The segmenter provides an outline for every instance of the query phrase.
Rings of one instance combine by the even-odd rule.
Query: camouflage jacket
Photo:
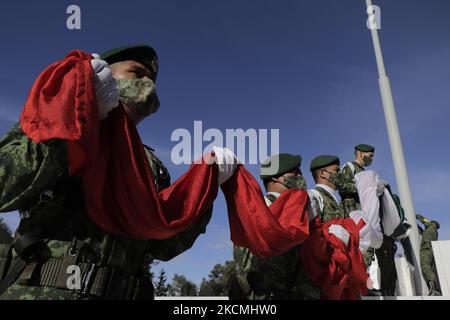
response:
[[[364,167],[361,166],[358,162],[354,161],[352,161],[352,162],[355,172],[352,171],[351,167],[347,164],[343,166],[342,171],[343,177],[344,175],[345,182],[341,188],[339,189],[339,193],[341,197],[341,199],[353,198],[358,199],[358,194],[355,183],[354,179],[354,175],[362,171],[364,171]]]
[[[65,292],[52,288],[54,283],[42,278],[53,278],[46,265],[51,262],[57,265],[58,261],[67,257],[69,251],[74,250],[78,253],[76,263],[84,266],[94,265],[96,270],[107,270],[105,277],[113,282],[111,299],[119,299],[136,298],[136,293],[130,293],[129,278],[134,283],[143,282],[148,275],[149,263],[154,259],[166,261],[190,248],[198,236],[203,233],[211,217],[212,208],[191,228],[171,238],[164,240],[134,240],[104,233],[90,220],[84,209],[84,202],[80,178],[69,176],[65,144],[63,140],[54,140],[37,144],[27,138],[17,123],[0,142],[0,212],[19,210],[21,219],[15,238],[27,233],[39,233],[40,237],[47,240],[48,250],[43,250],[42,255],[43,266],[32,271],[33,275],[30,279],[20,279],[15,283],[25,284],[29,286],[49,286],[41,292],[52,292],[46,297],[55,298],[80,298],[79,292]],[[170,185],[170,176],[166,168],[150,148],[144,146],[155,178],[157,190],[162,190]],[[87,297],[100,298],[105,294],[105,279],[98,280],[97,276]],[[1,298],[18,298],[9,288]],[[146,296],[141,293],[140,298],[151,298],[152,292],[147,289]],[[31,298],[47,298],[39,296],[31,294]],[[114,273],[115,279],[108,277]]]
[[[322,209],[319,200],[315,197],[311,197],[312,205],[314,211],[315,209],[315,216],[319,216],[324,223],[328,221],[335,218],[341,218],[348,217],[347,213],[343,211],[341,206],[334,198],[331,194],[322,188],[317,185],[314,189],[321,195],[323,202],[323,207]]]
[[[349,164],[345,164],[342,169],[342,173],[344,177],[344,181],[343,185],[339,189],[339,194],[342,200],[341,202],[341,206],[344,212],[348,214],[353,211],[362,209],[361,208],[359,197],[355,184],[354,175],[365,170],[360,164],[353,160],[352,164],[354,169],[354,173]]]
[[[432,247],[431,241],[437,241],[438,239],[438,230],[436,224],[432,223],[424,223],[425,228],[422,234],[421,249],[431,249]]]
[[[298,254],[300,246],[295,247],[280,256],[265,259],[261,259],[251,253],[248,248],[234,246],[233,252],[233,256],[237,266],[236,275],[240,288],[243,292],[242,297],[253,300],[264,300],[297,299],[301,300],[306,299],[319,299],[320,295],[320,288],[312,283],[301,264]],[[230,299],[235,299],[231,294]],[[270,196],[265,198],[270,200]]]

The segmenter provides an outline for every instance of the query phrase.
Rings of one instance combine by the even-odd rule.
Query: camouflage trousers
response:
[[[422,273],[424,277],[427,282],[436,281],[437,281],[438,278],[436,273],[435,264],[433,253],[431,248],[420,249],[420,262]]]

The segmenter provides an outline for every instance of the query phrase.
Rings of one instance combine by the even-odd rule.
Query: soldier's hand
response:
[[[332,224],[328,229],[329,233],[334,235],[340,240],[347,246],[348,246],[350,235],[347,230],[340,225]]]
[[[233,175],[239,163],[234,153],[229,149],[225,148],[213,147],[213,151],[215,155],[215,161],[218,165],[219,169],[219,185],[223,184],[226,181]]]
[[[94,73],[94,80],[97,102],[98,107],[99,111],[99,115],[101,120],[106,118],[108,113],[112,110],[119,105],[119,94],[117,88],[116,80],[112,77],[112,73],[107,62],[103,60],[101,60],[97,54],[93,54],[94,59],[91,60],[91,65],[93,69]]]

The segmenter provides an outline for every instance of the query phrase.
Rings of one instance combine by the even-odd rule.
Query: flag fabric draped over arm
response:
[[[42,72],[33,85],[21,116],[21,126],[26,135],[37,143],[53,139],[62,139],[66,141],[70,175],[81,176],[86,209],[90,218],[106,232],[134,239],[166,239],[190,227],[211,207],[218,192],[218,165],[204,162],[192,165],[187,172],[168,188],[158,193],[155,187],[154,178],[135,125],[129,120],[122,106],[111,111],[107,118],[100,122],[94,86],[93,71],[90,62],[93,56],[81,51],[72,51],[66,58],[51,65]],[[227,201],[231,238],[236,245],[247,247],[258,256],[264,258],[280,255],[295,246],[303,243],[300,254],[312,280],[321,285],[326,293],[324,297],[333,299],[351,297],[362,291],[365,269],[358,246],[359,240],[359,230],[351,219],[342,219],[331,223],[343,225],[351,235],[348,249],[339,239],[327,232],[329,224],[309,223],[307,210],[308,196],[306,192],[298,190],[286,190],[268,209],[258,183],[242,165],[238,165],[234,175],[221,186]]]
[[[170,187],[158,193],[155,188],[153,175],[136,128],[129,120],[123,108],[119,106],[111,112],[105,120],[99,121],[93,81],[93,73],[90,63],[92,56],[81,51],[73,51],[64,59],[49,66],[35,81],[21,116],[21,125],[28,137],[38,143],[55,138],[67,140],[68,156],[71,175],[78,175],[82,178],[86,209],[91,219],[106,232],[136,239],[166,239],[188,228],[199,219],[204,212],[210,208],[218,192],[218,165],[205,163],[195,164]],[[308,235],[308,222],[305,210],[307,195],[299,191],[285,193],[269,211],[257,182],[243,166],[239,165],[234,176],[223,186],[230,212],[230,230],[233,241],[246,245],[265,257],[277,255],[303,241]]]

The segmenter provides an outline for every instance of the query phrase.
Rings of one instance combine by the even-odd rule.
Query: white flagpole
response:
[[[377,28],[372,26],[370,29],[372,37],[379,76],[379,85],[388,133],[397,184],[401,200],[408,222],[412,225],[412,229],[409,235],[413,251],[414,272],[415,290],[417,295],[424,295],[428,294],[428,289],[421,273],[419,255],[420,245],[419,234],[416,219],[416,214],[413,203],[402,145],[400,136],[395,108],[389,79],[386,73]],[[366,0],[368,17],[376,21],[374,18],[374,12],[371,0]]]

